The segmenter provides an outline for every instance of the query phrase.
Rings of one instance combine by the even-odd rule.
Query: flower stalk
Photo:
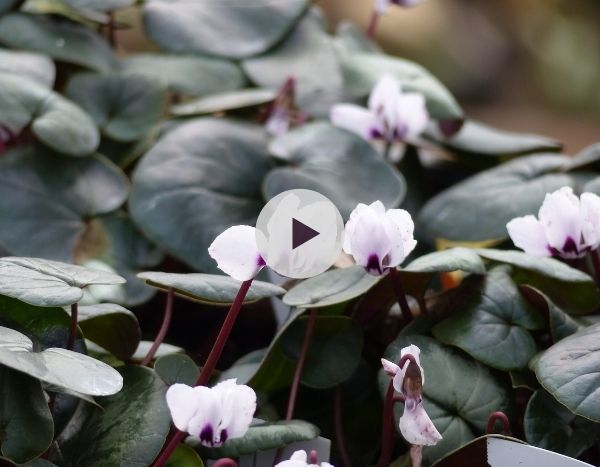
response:
[[[69,334],[67,342],[67,347],[66,345],[67,350],[72,350],[74,346],[75,341],[77,332],[78,312],[78,303],[73,303],[71,306],[71,318],[70,323]]]
[[[341,462],[344,467],[352,467],[352,463],[347,448],[344,433],[344,428],[342,416],[342,389],[341,385],[337,385],[335,390],[334,413],[334,420],[336,443],[338,452],[340,456]]]
[[[145,366],[149,366],[160,346],[164,340],[168,331],[172,317],[174,293],[173,288],[168,288],[167,297],[165,309],[161,326],[150,349],[147,354],[141,362],[140,365]]]
[[[400,276],[395,268],[389,268],[389,274],[396,297],[402,313],[405,324],[411,323],[413,316],[408,303],[403,285]]]
[[[600,288],[600,254],[598,250],[598,249],[590,251],[590,255],[591,259],[593,268],[593,274],[597,287]]]

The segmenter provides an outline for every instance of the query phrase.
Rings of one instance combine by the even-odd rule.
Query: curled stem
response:
[[[493,434],[495,430],[495,425],[497,421],[501,422],[503,427],[502,434],[507,435],[511,435],[511,430],[510,423],[507,416],[504,412],[500,411],[495,412],[491,413],[488,419],[486,430],[486,434]]]
[[[73,303],[71,306],[71,316],[69,332],[66,349],[67,347],[68,351],[73,349],[76,337],[77,332],[78,310],[78,303]]]
[[[335,391],[334,415],[335,435],[337,444],[337,448],[343,467],[351,467],[352,465],[345,441],[342,416],[342,390],[340,385],[337,385]]]
[[[161,326],[152,345],[147,354],[141,362],[140,365],[148,367],[165,338],[169,328],[172,316],[174,293],[174,289],[170,288],[168,290],[165,309]]]
[[[291,420],[294,412],[297,396],[297,394],[303,369],[305,363],[317,316],[316,309],[312,309],[309,316],[299,358],[297,363],[291,388],[288,403],[286,415],[286,420]]]
[[[406,324],[411,322],[413,318],[410,308],[407,301],[406,296],[401,280],[400,276],[395,268],[389,268],[389,274],[395,294],[403,316],[405,323]]]

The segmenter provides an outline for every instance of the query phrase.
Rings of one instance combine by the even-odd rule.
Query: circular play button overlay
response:
[[[292,278],[305,278],[317,275],[329,269],[339,256],[342,248],[344,224],[341,215],[335,206],[329,199],[317,192],[303,189],[296,189],[283,192],[271,199],[260,212],[256,225],[256,238],[259,251],[268,266],[281,275]]]

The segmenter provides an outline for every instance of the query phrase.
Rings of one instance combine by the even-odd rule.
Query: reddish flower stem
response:
[[[335,391],[334,414],[335,435],[337,444],[337,448],[343,467],[352,467],[352,465],[345,441],[344,430],[342,415],[342,390],[341,385],[337,385]]]
[[[378,12],[374,10],[373,10],[369,23],[368,27],[366,31],[366,35],[369,39],[374,37],[378,22],[380,16]]]
[[[77,332],[78,312],[78,303],[73,303],[71,306],[71,316],[69,332],[66,349],[67,347],[68,351],[73,349],[76,337]]]
[[[598,250],[594,250],[590,252],[590,256],[592,261],[593,269],[593,274],[597,287],[600,288],[600,255]]]
[[[214,463],[213,462],[212,467],[237,467],[238,465],[236,461],[230,458],[221,458]]]
[[[147,354],[141,362],[140,365],[145,366],[149,366],[160,346],[165,338],[169,328],[172,316],[174,293],[174,289],[168,288],[167,297],[165,309],[161,326],[152,345]]]
[[[411,322],[413,318],[412,313],[409,306],[407,301],[405,292],[402,284],[400,276],[395,268],[391,267],[393,268],[389,268],[389,274],[392,285],[405,322],[406,325]]]
[[[223,323],[221,329],[197,380],[194,386],[206,385],[220,357],[241,309],[244,299],[252,283],[253,278],[242,283]],[[153,464],[153,467],[163,467],[175,449],[185,438],[188,435],[180,430],[176,430],[159,455]]]
[[[393,410],[396,399],[394,395],[393,377],[388,386],[384,403],[384,407],[382,425],[382,445],[380,457],[377,463],[377,467],[388,467],[389,465],[392,454],[394,441],[394,425],[395,419]],[[415,357],[411,354],[405,354],[400,360],[398,365],[401,370],[408,360],[415,364],[416,364]]]
[[[310,464],[318,464],[319,462],[318,454],[316,450],[311,450],[308,455],[308,460]]]
[[[491,413],[488,419],[486,430],[486,434],[493,434],[495,431],[495,425],[497,421],[501,422],[503,427],[502,434],[507,435],[511,435],[511,430],[510,423],[507,416],[504,412],[500,411],[495,412]]]
[[[286,416],[286,420],[292,420],[297,397],[297,394],[303,369],[305,363],[317,316],[316,309],[312,309],[309,316],[299,358],[296,367],[290,392]]]

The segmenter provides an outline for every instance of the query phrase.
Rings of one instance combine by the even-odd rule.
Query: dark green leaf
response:
[[[40,54],[28,52],[7,50],[8,49],[0,49],[0,73],[10,73],[19,76],[29,78],[50,89],[53,88],[56,71],[54,63],[49,57]]]
[[[30,127],[34,135],[44,144],[55,150],[71,156],[85,156],[91,154],[99,145],[99,133],[94,123],[88,115],[79,107],[45,86],[31,80],[9,73],[0,73],[0,121],[14,133],[18,134]]]
[[[36,51],[48,55],[56,60],[75,64],[99,71],[108,71],[115,65],[115,59],[111,49],[107,42],[97,33],[91,29],[81,25],[43,15],[33,15],[22,13],[10,13],[0,18],[0,41],[12,48]]]
[[[346,302],[364,294],[378,282],[380,278],[367,273],[363,267],[357,266],[348,268],[331,270],[317,276],[308,279],[301,282],[288,291],[283,298],[284,304],[301,308],[318,308]]]
[[[357,135],[335,127],[327,123],[320,122],[306,125],[299,129],[283,135],[275,139],[269,148],[272,154],[288,162],[291,166],[273,169],[267,176],[264,182],[264,190],[269,199],[286,190],[302,188],[315,190],[330,198],[339,209],[343,217],[347,218],[358,203],[369,203],[379,200],[389,209],[398,206],[404,198],[406,191],[406,182],[400,173],[384,161],[370,144]]]
[[[544,325],[542,317],[520,294],[516,286],[511,279],[506,268],[498,267],[488,273],[481,293],[476,295],[466,306],[433,328],[435,337],[446,343],[457,346],[478,360],[492,367],[504,370],[525,369],[529,361],[537,351],[535,342],[528,330],[539,329]]]
[[[204,467],[204,463],[197,453],[190,447],[184,444],[179,444],[164,466],[166,467]]]
[[[123,60],[123,72],[128,73],[139,74],[154,78],[159,79],[173,92],[185,95],[196,96],[201,96],[234,90],[243,86],[246,80],[239,66],[227,60],[217,58],[192,55],[173,55],[154,53],[133,54]]]
[[[523,422],[526,439],[532,445],[564,454],[571,457],[576,458],[600,439],[600,424],[591,422],[575,415],[560,404],[550,395],[542,390],[538,390],[530,397],[525,413]]]
[[[435,196],[426,203],[419,214],[416,224],[421,226],[426,239],[433,244],[437,238],[455,241],[481,241],[493,239],[502,239],[507,237],[506,224],[513,218],[537,212],[546,194],[565,186],[574,186],[574,181],[571,176],[555,172],[560,169],[567,159],[557,155],[535,155],[517,159],[480,173],[461,182]]]
[[[596,422],[600,422],[600,378],[600,323],[588,327],[563,339],[545,351],[535,363],[534,370],[539,381],[545,389],[572,412]]]
[[[12,150],[0,158],[0,242],[14,255],[37,256],[64,261],[73,261],[78,255],[77,247],[86,233],[89,219],[114,211],[126,200],[129,188],[127,179],[121,170],[102,156],[94,156],[75,159],[48,153],[41,148],[27,147]],[[23,216],[24,211],[30,215]]]
[[[41,455],[50,445],[53,438],[54,428],[51,414],[43,391],[40,382],[25,374],[0,365],[0,430],[1,450],[2,454],[17,462],[22,463]]]
[[[173,115],[180,116],[199,115],[232,110],[264,104],[274,100],[277,94],[273,89],[257,88],[248,88],[229,92],[211,95],[183,103],[172,107],[171,112]]]
[[[240,288],[241,282],[228,276],[197,273],[182,274],[157,272],[144,272],[137,275],[150,285],[165,290],[173,288],[176,294],[181,296],[212,305],[228,305],[233,302]],[[254,302],[264,298],[281,295],[286,291],[280,287],[266,282],[254,280],[245,297],[244,303]]]
[[[401,349],[411,344],[417,345],[421,350],[420,361],[425,373],[424,396],[424,405],[434,424],[444,438],[437,446],[425,447],[423,453],[425,461],[431,462],[442,457],[475,437],[476,432],[485,430],[489,413],[499,410],[509,412],[510,406],[510,397],[508,389],[504,381],[486,367],[457,350],[444,345],[429,337],[417,335],[399,336],[386,350],[385,358],[398,363]],[[386,391],[389,378],[385,375],[382,393]],[[400,409],[397,416],[402,414]]]
[[[348,379],[356,369],[361,358],[363,343],[363,335],[362,330],[356,321],[351,318],[343,316],[322,316],[317,318],[314,328],[301,378],[302,384],[314,388],[325,389],[335,387]],[[281,339],[281,346],[286,356],[294,361],[298,360],[304,339],[308,318],[302,318],[295,321],[283,335]]]
[[[73,466],[106,467],[137,467],[150,465],[160,450],[168,434],[171,420],[165,397],[167,387],[153,371],[147,368],[138,366],[126,366],[119,369],[123,377],[124,385],[122,391],[113,396],[104,398],[101,402],[103,409],[91,412],[80,428],[68,439],[58,439],[64,458],[64,465]]]
[[[300,420],[291,420],[289,421],[265,422],[251,426],[245,436],[240,438],[232,439],[225,443],[222,447],[209,449],[200,447],[199,449],[202,455],[212,459],[217,459],[223,457],[235,458],[261,451],[279,448],[292,443],[311,440],[319,436],[319,431],[317,427],[307,422]]]
[[[172,354],[177,354],[185,352],[182,348],[163,342],[159,347],[155,354],[155,359]],[[152,341],[141,341],[138,346],[137,350],[131,358],[132,361],[137,362],[141,361],[147,354],[153,343]]]
[[[513,280],[518,283],[532,286],[542,291],[555,303],[564,310],[579,314],[591,313],[600,306],[600,292],[590,276],[553,258],[536,258],[519,251],[509,251],[490,249],[478,249],[477,253],[487,259],[497,262],[508,264],[514,267]]]
[[[154,365],[154,369],[163,381],[169,386],[178,383],[185,384],[189,386],[194,386],[200,372],[198,367],[190,357],[184,354],[173,354],[163,356],[157,359]]]
[[[295,101],[299,108],[315,116],[327,117],[331,106],[341,100],[343,92],[343,77],[338,63],[332,38],[323,30],[322,19],[315,10],[309,12],[288,37],[279,45],[265,54],[258,57],[253,57],[242,62],[243,69],[253,82],[260,86],[279,89],[290,75],[296,79],[294,93]]]
[[[527,389],[531,391],[535,391],[539,386],[535,377],[535,374],[528,369],[520,370],[510,371],[509,374],[511,380],[511,384],[513,388],[523,388]]]
[[[208,0],[200,3],[183,0],[147,0],[143,8],[145,30],[149,37],[163,49],[179,53],[183,52],[216,55],[237,59],[258,54],[270,48],[285,35],[305,10],[308,4],[308,0],[279,0],[275,2],[267,0]]]
[[[462,271],[474,274],[486,274],[486,269],[484,264],[479,256],[474,250],[460,247],[456,247],[427,254],[414,260],[406,266],[402,268],[402,272],[409,272],[422,273]]]
[[[238,224],[253,225],[263,204],[260,188],[264,176],[272,165],[266,150],[266,135],[259,126],[222,119],[205,118],[190,121],[168,132],[140,161],[133,176],[133,185],[129,203],[132,217],[148,236],[164,247],[172,254],[194,268],[216,271],[216,263],[209,257],[207,249],[214,239],[228,227]]]
[[[74,76],[69,82],[64,94],[86,111],[94,120],[104,135],[121,142],[129,142],[139,140],[160,121],[166,102],[166,93],[160,80],[143,75],[118,73],[106,74],[81,73]]]
[[[94,342],[110,352],[118,358],[122,360],[126,360],[131,357],[137,348],[141,338],[141,333],[137,318],[132,312],[119,305],[103,303],[95,305],[79,306],[78,323],[86,338]]]
[[[95,359],[79,353],[60,348],[49,348],[40,352],[34,352],[31,340],[23,334],[8,328],[0,327],[0,364],[24,373],[48,383],[70,389],[88,395],[105,395],[114,394],[122,388],[122,378],[113,368]]]

